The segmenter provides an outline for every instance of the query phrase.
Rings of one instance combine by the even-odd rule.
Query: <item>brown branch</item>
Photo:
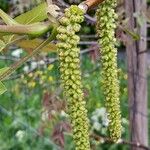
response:
[[[136,143],[128,141],[122,139],[117,143],[115,143],[116,144],[120,144],[132,146],[139,148],[142,148],[146,150],[150,150],[150,147],[148,147],[142,144],[138,143]],[[111,139],[107,137],[101,136],[94,134],[90,136],[97,141],[102,141],[106,143],[115,144],[114,143],[112,140]]]
[[[85,3],[89,8],[95,7],[96,6],[104,1],[105,0],[86,0]]]

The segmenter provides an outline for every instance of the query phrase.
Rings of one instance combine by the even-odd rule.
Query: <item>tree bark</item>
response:
[[[134,142],[140,143],[147,146],[148,144],[148,120],[147,115],[148,115],[147,94],[147,63],[146,61],[147,53],[145,52],[147,48],[147,40],[146,42],[147,31],[146,20],[143,20],[141,24],[139,25],[138,19],[134,18],[133,14],[136,12],[141,16],[146,8],[146,0],[125,0],[125,7],[126,17],[129,19],[127,27],[130,31],[132,31],[136,28],[137,28],[139,36],[140,36],[140,40],[136,41],[132,39],[133,38],[128,36],[128,41],[126,45],[127,60],[128,66],[128,92],[129,106],[130,110],[129,111],[130,125],[131,141]],[[131,147],[132,150],[144,150],[141,148]]]

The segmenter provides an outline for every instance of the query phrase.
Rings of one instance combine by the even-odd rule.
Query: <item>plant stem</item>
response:
[[[16,34],[23,35],[21,34],[25,35],[23,34],[34,36],[41,35],[49,30],[50,30],[51,26],[50,27],[49,23],[35,23],[37,24],[23,25],[0,25],[0,30],[1,36],[3,36],[12,34]]]

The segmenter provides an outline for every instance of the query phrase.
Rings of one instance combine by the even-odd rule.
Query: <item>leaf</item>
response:
[[[0,52],[5,48],[6,44],[1,40],[0,41]]]
[[[1,95],[5,92],[6,92],[7,89],[6,88],[2,82],[0,82],[0,95]]]
[[[139,34],[137,34],[137,33],[130,30],[126,28],[124,28],[124,31],[130,35],[130,37],[131,35],[134,40],[139,40],[140,38]]]
[[[30,53],[39,45],[44,41],[40,39],[35,39],[33,40],[25,40],[19,41],[15,44],[18,46],[26,50],[27,50],[28,53]],[[47,52],[52,52],[56,51],[56,45],[51,43],[50,43],[47,45],[43,48],[42,47],[42,51]]]
[[[2,10],[0,8],[0,16],[4,22],[8,25],[27,24],[31,24],[37,22],[35,23],[40,22],[46,19],[47,19],[48,15],[47,17],[47,7],[46,3],[42,3],[40,4],[36,7],[35,7],[31,10],[27,12],[20,15],[13,19],[7,14]]]
[[[140,38],[139,34],[134,31],[132,31],[129,29],[124,25],[119,25],[120,29],[121,29],[128,34],[135,40],[139,40]]]
[[[1,68],[0,71],[0,75],[4,74],[3,73],[9,69],[9,67],[3,67],[5,68]]]
[[[23,14],[22,14],[15,18],[15,19],[18,23],[25,24],[29,24],[42,21],[46,19],[47,19],[47,14],[46,10],[47,6],[46,3],[42,3],[40,4],[36,7],[29,11]]]
[[[14,25],[19,24],[7,14],[2,10],[0,8],[0,16],[4,22],[8,25]]]
[[[21,24],[29,24],[42,21],[46,19],[47,18],[47,14],[46,10],[47,6],[46,3],[42,3],[40,4],[36,7],[35,7],[31,10],[25,13],[20,15],[14,19],[16,21]],[[12,40],[13,38],[14,40],[14,35],[7,35],[9,36],[4,36],[3,38],[5,41],[6,45],[10,43]],[[2,49],[5,48],[4,46]]]

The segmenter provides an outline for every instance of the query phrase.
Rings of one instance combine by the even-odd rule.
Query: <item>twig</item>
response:
[[[79,42],[79,45],[97,45],[97,42],[95,41],[83,41]]]
[[[35,24],[23,25],[12,25],[14,26],[10,25],[0,25],[0,30],[1,36],[16,34],[22,35],[23,34],[36,36],[37,35],[41,35],[51,29],[51,27],[49,23],[48,22],[44,23],[42,23],[44,22]]]
[[[103,2],[105,0],[86,0],[85,3],[89,8],[95,7],[96,6]]]
[[[139,143],[136,143],[128,141],[122,139],[120,140],[116,143],[115,144],[120,144],[128,145],[133,146],[138,148],[142,148],[146,150],[150,150],[150,147],[144,145]],[[103,141],[104,143],[108,143],[113,144],[115,143],[111,140],[111,139],[107,137],[101,136],[94,134],[90,136],[97,141]]]

